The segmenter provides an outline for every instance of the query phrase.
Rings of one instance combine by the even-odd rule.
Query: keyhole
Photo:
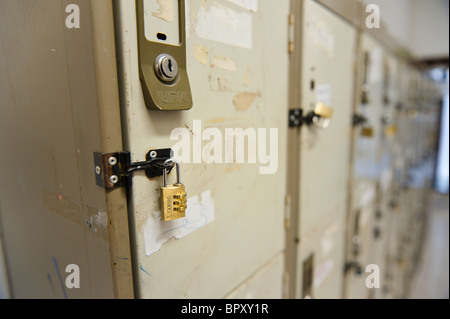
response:
[[[170,72],[173,72],[173,66],[172,61],[170,58],[168,61],[168,67]]]

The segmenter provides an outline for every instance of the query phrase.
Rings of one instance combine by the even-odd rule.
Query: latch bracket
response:
[[[173,150],[169,148],[170,149],[164,149],[150,150],[146,155],[146,161],[140,162],[131,162],[131,153],[126,151],[103,154],[99,152],[94,152],[94,162],[96,185],[97,185],[106,189],[113,189],[126,186],[131,184],[131,177],[133,172],[140,170],[145,170],[146,175],[149,179],[163,175],[165,169],[169,174],[175,165],[172,163],[166,163],[167,160],[173,157]]]
[[[299,108],[295,108],[297,109],[290,109],[289,112],[289,128],[292,128],[301,127],[303,123],[303,110]]]

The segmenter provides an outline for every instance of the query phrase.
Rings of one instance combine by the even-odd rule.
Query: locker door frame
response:
[[[302,199],[298,195],[300,192],[300,167],[299,163],[301,158],[300,146],[301,136],[301,128],[290,128],[288,131],[288,155],[287,168],[288,174],[286,188],[288,192],[286,195],[286,258],[285,267],[285,298],[299,298],[300,283],[302,275],[299,273],[298,266],[300,237],[300,203]],[[302,94],[303,46],[303,16],[304,0],[290,0],[291,11],[290,24],[291,34],[290,57],[289,64],[290,68],[289,77],[289,110],[299,109]],[[339,17],[357,29],[356,36],[361,24],[362,13],[364,10],[361,3],[347,0],[336,1],[324,0],[315,0],[320,4],[329,12]],[[353,72],[353,80],[356,84],[356,68]],[[349,202],[347,198],[345,205]]]
[[[3,4],[9,9],[8,18],[4,19],[10,40],[18,33],[22,39],[16,43],[21,52],[6,51],[2,58],[2,66],[8,62],[13,67],[4,73],[15,76],[5,88],[9,102],[21,111],[21,118],[13,119],[6,129],[15,133],[13,124],[31,121],[30,129],[18,132],[9,136],[11,154],[24,151],[27,156],[13,159],[10,172],[20,172],[23,183],[20,187],[29,200],[21,201],[22,193],[6,193],[9,209],[2,211],[2,231],[6,262],[8,269],[11,297],[82,297],[133,298],[132,276],[125,190],[106,191],[95,184],[94,152],[113,152],[122,150],[121,127],[116,67],[113,10],[111,1],[65,0],[51,3],[42,1]],[[79,266],[81,287],[70,291],[65,289],[63,276],[69,261]],[[71,3],[79,9],[80,28],[69,28],[65,22],[70,13],[65,11]],[[13,85],[20,88],[24,98],[15,103]],[[55,288],[51,276],[59,276],[61,290]],[[26,77],[33,72],[40,72],[38,77]],[[8,184],[2,184],[2,188],[16,190]],[[17,60],[25,55],[29,59]]]

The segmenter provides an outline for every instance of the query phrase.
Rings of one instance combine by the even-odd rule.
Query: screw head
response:
[[[117,164],[117,159],[115,157],[111,157],[108,159],[108,163],[112,166],[113,166]]]
[[[155,158],[157,156],[157,152],[155,151],[151,151],[150,153],[150,157],[153,158]]]
[[[118,181],[118,177],[116,175],[112,175],[110,178],[110,181],[112,184],[116,184]]]
[[[101,170],[100,166],[96,166],[95,169],[96,174],[99,175],[100,175],[101,171]]]

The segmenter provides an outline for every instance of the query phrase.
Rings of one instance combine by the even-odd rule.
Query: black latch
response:
[[[333,109],[321,102],[317,102],[314,107],[314,109],[305,114],[302,109],[298,108],[289,110],[289,128],[293,128],[300,127],[304,124],[315,127],[323,129],[327,128],[329,126],[333,113]]]
[[[293,109],[289,110],[289,128],[301,127],[301,126],[303,123],[303,113],[302,109],[298,108],[297,109]]]
[[[174,166],[173,162],[166,163],[167,160],[173,158],[173,153],[172,149],[158,149],[156,150],[150,150],[146,155],[146,161],[131,163],[131,157],[129,152],[119,152],[104,154],[97,152],[94,153],[94,159],[96,182],[97,185],[106,189],[112,189],[125,186],[131,184],[131,177],[133,172],[140,170],[145,170],[146,175],[149,179],[163,175],[165,169],[169,174]]]

